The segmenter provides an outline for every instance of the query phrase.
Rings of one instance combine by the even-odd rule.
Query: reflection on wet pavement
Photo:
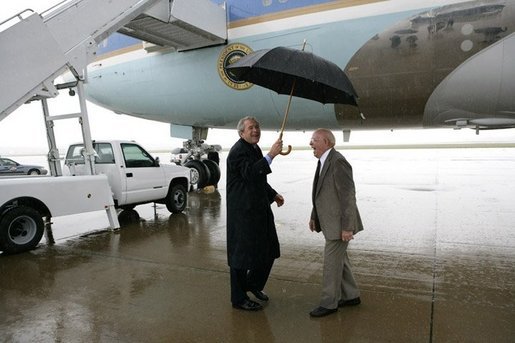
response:
[[[140,206],[120,214],[121,229],[115,232],[104,230],[108,225],[103,212],[54,219],[52,232],[55,244],[48,240],[29,253],[0,257],[0,329],[3,341],[12,342],[86,342],[292,342],[373,342],[384,341],[407,342],[474,341],[511,342],[515,340],[515,217],[513,176],[515,171],[515,149],[490,149],[384,150],[342,150],[353,166],[365,229],[349,246],[363,302],[360,306],[340,309],[336,315],[312,320],[307,313],[319,302],[323,238],[307,229],[312,178],[316,165],[311,151],[296,151],[288,156],[275,159],[269,181],[285,198],[285,206],[274,209],[282,253],[274,267],[266,290],[272,299],[261,313],[245,313],[230,307],[225,244],[225,165],[222,157],[222,179],[215,193],[191,193],[186,213],[170,215],[164,206]]]

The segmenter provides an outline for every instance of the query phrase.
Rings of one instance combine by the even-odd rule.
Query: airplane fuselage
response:
[[[145,48],[142,42],[117,35],[110,36],[99,49],[98,60],[89,67],[87,91],[90,100],[116,112],[172,124],[172,135],[175,127],[220,128],[234,128],[238,120],[246,114],[258,117],[263,130],[279,130],[289,98],[262,87],[235,80],[225,67],[242,56],[257,50],[281,46],[300,48],[306,39],[306,50],[334,62],[345,71],[357,91],[359,110],[354,106],[322,103],[294,97],[286,130],[308,130],[320,127],[358,129],[453,126],[464,127],[499,128],[515,126],[515,101],[511,93],[515,86],[515,0],[464,1],[409,1],[401,0],[379,1],[232,1],[226,2],[228,17],[228,35],[227,44],[187,51],[174,51],[167,49]]]

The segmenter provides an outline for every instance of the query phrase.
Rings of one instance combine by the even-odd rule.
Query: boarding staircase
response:
[[[0,121],[24,103],[34,100],[42,100],[49,144],[49,162],[52,175],[61,175],[60,164],[53,131],[53,120],[77,117],[81,123],[87,158],[92,174],[94,173],[94,152],[92,147],[83,88],[83,83],[87,81],[86,69],[88,64],[94,61],[98,44],[110,35],[117,31],[159,46],[167,47],[179,51],[204,47],[223,43],[227,40],[226,17],[225,9],[209,0],[73,0],[62,2],[40,14],[27,9],[0,23],[0,76],[2,74],[0,96]],[[46,100],[57,96],[60,89],[76,88],[80,104],[80,113],[57,116],[50,116]],[[61,75],[69,70],[74,76],[76,81],[63,84],[55,84],[55,80]]]

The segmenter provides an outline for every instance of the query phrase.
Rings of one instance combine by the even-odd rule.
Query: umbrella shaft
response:
[[[280,132],[280,139],[282,139],[282,135],[285,128],[286,123],[288,115],[291,102],[293,94],[295,88],[296,78],[293,83],[289,98],[282,124]]]

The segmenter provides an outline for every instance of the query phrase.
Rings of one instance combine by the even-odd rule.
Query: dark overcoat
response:
[[[229,153],[227,159],[227,245],[228,263],[230,267],[238,269],[254,269],[267,265],[270,261],[280,256],[280,250],[271,205],[277,192],[267,183],[267,174],[271,173],[270,167],[258,146],[250,144],[241,138],[234,144]]]

